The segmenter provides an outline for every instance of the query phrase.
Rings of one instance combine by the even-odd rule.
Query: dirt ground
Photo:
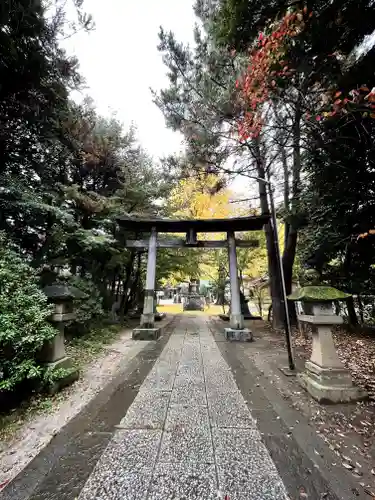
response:
[[[263,338],[265,349],[254,342],[254,348],[258,349],[254,360],[265,375],[271,378],[274,386],[278,388],[284,399],[288,400],[291,406],[299,411],[310,420],[317,433],[335,454],[338,462],[358,481],[358,490],[362,489],[371,498],[375,499],[375,337],[363,332],[349,332],[339,328],[334,334],[334,340],[340,358],[350,372],[355,383],[366,390],[370,396],[368,400],[352,404],[340,405],[322,405],[313,400],[299,385],[296,377],[285,377],[278,375],[280,363],[287,364],[286,350],[283,334],[275,331],[266,323],[252,322],[252,328],[256,330],[256,335]],[[311,337],[302,337],[300,331],[294,330],[293,340],[298,371],[303,370],[304,361],[310,357],[311,351]]]

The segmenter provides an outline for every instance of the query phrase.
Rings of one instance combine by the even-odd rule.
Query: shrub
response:
[[[83,278],[76,276],[71,276],[67,278],[61,278],[67,284],[78,289],[86,295],[83,297],[77,298],[74,302],[74,306],[76,314],[76,319],[67,325],[66,333],[73,335],[86,333],[90,329],[93,324],[101,320],[104,316],[103,303],[103,299],[97,286],[87,277]]]
[[[51,312],[51,308],[47,303],[47,298],[38,286],[38,278],[34,269],[15,251],[9,247],[4,238],[0,234],[0,391],[12,390],[20,383],[31,380],[42,380],[46,371],[45,367],[37,360],[37,356],[45,341],[52,339],[56,334],[56,330],[46,321]]]

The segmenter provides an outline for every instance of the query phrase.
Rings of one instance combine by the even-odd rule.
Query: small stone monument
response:
[[[64,339],[64,331],[66,323],[74,319],[77,315],[74,311],[73,300],[76,298],[86,296],[79,290],[61,283],[57,283],[47,286],[43,290],[49,300],[54,306],[54,311],[48,320],[57,328],[57,333],[54,339],[45,344],[41,352],[41,359],[48,367],[54,370],[61,369],[65,369],[67,373],[53,383],[49,388],[49,392],[53,394],[62,388],[78,379],[79,371],[74,369],[71,359],[66,355]]]
[[[190,288],[187,298],[183,305],[183,310],[196,311],[204,311],[204,303],[201,296],[198,291],[198,283],[195,279],[194,281],[192,281],[189,288]]]
[[[349,295],[332,287],[319,284],[316,276],[311,270],[306,285],[291,294],[287,299],[301,302],[303,314],[298,315],[298,320],[312,326],[312,352],[310,360],[305,363],[305,371],[297,376],[300,382],[315,400],[321,403],[341,403],[358,401],[367,398],[366,392],[354,386],[349,372],[340,360],[335,348],[332,335],[332,326],[344,323],[342,317],[333,313],[333,301],[346,299]]]
[[[162,321],[166,316],[166,314],[161,312],[157,311],[157,302],[154,298],[154,320],[157,321]],[[155,295],[156,297],[156,294]]]

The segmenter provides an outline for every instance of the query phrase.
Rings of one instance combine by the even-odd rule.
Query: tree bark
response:
[[[364,308],[362,300],[360,294],[358,294],[357,297],[359,309],[360,318],[361,324],[364,324]]]
[[[128,289],[132,274],[133,267],[135,258],[135,252],[131,251],[130,257],[128,262],[125,268],[125,277],[123,281],[123,289],[119,312],[120,314],[121,319],[123,320],[125,313],[125,308],[127,301],[127,289]]]
[[[115,297],[116,283],[116,273],[114,273],[112,278],[111,285],[111,295],[112,301],[113,301]]]
[[[117,278],[118,282],[117,280],[117,285],[115,295],[115,300],[118,301],[120,288],[121,284],[121,279],[119,275]]]
[[[297,243],[297,232],[291,225],[290,227],[288,237],[285,248],[284,249],[282,261],[283,265],[286,294],[289,295],[293,292],[292,291],[293,267],[296,253]],[[295,304],[292,302],[288,301],[288,309],[289,313],[290,323],[297,326],[297,318]]]
[[[137,258],[136,271],[130,289],[129,293],[126,297],[126,301],[124,307],[124,313],[126,314],[130,309],[134,305],[136,305],[137,293],[140,288],[142,292],[141,268],[142,256],[141,252],[137,252]]]
[[[346,280],[349,284],[351,282],[350,277],[351,273],[352,253],[352,248],[350,242],[346,246],[345,255],[343,263],[343,268]],[[358,319],[355,310],[353,297],[351,295],[346,301],[348,316],[349,324],[353,326],[358,325]],[[353,290],[352,285],[350,288],[352,292]]]
[[[268,222],[264,228],[266,240],[268,263],[268,269],[270,284],[270,293],[272,302],[273,322],[273,327],[282,329],[284,325],[284,313],[281,298],[281,285],[279,275],[274,233],[272,227],[271,222]],[[267,191],[266,184],[260,180],[258,183],[259,189],[260,205],[262,215],[269,215],[270,213],[269,205],[267,197]],[[255,142],[255,150],[257,174],[260,178],[265,179],[266,173],[265,171],[264,160],[261,153],[259,142]]]
[[[284,208],[287,215],[290,210],[290,194],[289,171],[288,160],[285,146],[287,142],[284,129],[281,126],[280,130],[276,131],[276,138],[282,166],[284,180],[283,184],[283,188]],[[276,120],[277,126],[283,125],[283,119],[280,117],[278,108],[276,103],[274,101],[273,107]],[[287,245],[290,225],[285,219],[284,224],[284,249]]]
[[[225,290],[226,272],[225,267],[223,267],[220,263],[219,266],[218,272],[217,291],[217,296],[216,305],[221,305],[224,309],[224,305],[226,305],[225,294]]]
[[[301,99],[302,98],[298,97],[295,108],[295,112],[292,133],[293,166],[292,167],[292,194],[291,207],[294,214],[298,212],[298,205],[301,189],[300,172],[301,174],[301,149],[300,145],[301,133],[301,120],[302,116]],[[285,245],[282,259],[283,263],[285,285],[287,296],[292,292],[292,286],[293,268],[296,254],[298,235],[297,228],[292,224],[288,224],[287,238],[285,238]],[[294,303],[288,302],[289,315],[291,324],[297,324],[296,310]]]
[[[290,200],[289,177],[289,172],[286,152],[284,146],[280,146],[280,152],[281,160],[283,168],[284,182],[284,188],[283,192],[284,198],[284,207],[287,214],[290,208]],[[285,219],[284,224],[284,249],[287,247],[290,228],[290,224]]]
[[[355,310],[353,297],[350,297],[346,299],[346,301],[348,313],[349,324],[353,326],[359,325],[358,324],[358,319]]]

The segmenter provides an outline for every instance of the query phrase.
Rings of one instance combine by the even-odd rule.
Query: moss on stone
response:
[[[324,301],[344,300],[352,295],[348,294],[330,286],[320,285],[309,285],[296,290],[292,294],[288,296],[288,299],[293,301],[326,302]]]

